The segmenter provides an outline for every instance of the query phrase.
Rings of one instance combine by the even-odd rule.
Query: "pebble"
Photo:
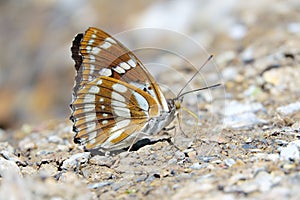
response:
[[[4,177],[4,179],[7,175],[8,177],[12,176],[16,176],[15,175],[19,177],[22,177],[22,175],[20,171],[20,169],[17,164],[13,161],[4,159],[5,158],[0,157],[0,173],[1,177]]]
[[[59,144],[63,144],[63,139],[60,137],[56,135],[51,135],[47,138],[48,142]]]
[[[278,183],[279,182],[281,178],[279,177],[273,177],[272,175],[265,171],[260,171],[255,177],[254,182],[259,186],[258,188],[260,192],[266,192],[270,190],[274,184]]]
[[[171,165],[173,165],[177,163],[177,159],[176,158],[172,158],[168,160],[168,164]]]
[[[298,33],[299,35],[300,31],[300,23],[298,22],[291,22],[287,24],[287,28],[290,33]]]
[[[299,149],[296,143],[291,143],[293,142],[289,143],[286,147],[281,147],[280,150],[280,160],[289,161],[298,161],[300,157]]]
[[[72,155],[72,156],[64,161],[61,167],[63,169],[68,170],[72,170],[76,169],[82,164],[87,163],[89,158],[91,154],[90,152],[83,152],[85,153],[80,153]]]
[[[15,150],[14,149],[8,142],[1,142],[0,145],[0,151],[3,151],[4,150],[12,154],[12,152],[13,154]]]
[[[235,59],[237,55],[236,56],[236,52],[232,51],[225,51],[217,55],[216,56],[216,63],[219,65],[225,65],[229,62],[230,62]],[[232,71],[237,71],[236,68],[232,67],[227,67],[223,70],[222,75],[225,80],[228,80],[226,75],[231,76],[229,77],[233,77],[229,74],[231,73],[229,73],[224,72],[226,73],[223,72],[226,71],[227,68],[231,68],[234,70]],[[228,70],[231,71],[233,70]],[[225,74],[225,78],[224,76]]]
[[[105,156],[95,155],[97,156],[93,156],[89,161],[92,165],[93,164],[101,166],[105,166],[110,167],[114,164],[115,160],[114,161],[113,157],[109,156]]]
[[[112,182],[100,182],[96,183],[90,184],[87,186],[89,189],[96,189],[104,187],[112,184]]]
[[[296,140],[289,143],[295,145],[300,149],[300,140]]]
[[[255,156],[251,158],[255,158],[255,160],[260,159],[268,161],[276,162],[278,161],[280,157],[278,153],[268,154],[270,153],[257,153],[253,155]]]
[[[258,148],[254,145],[250,144],[244,144],[243,143],[242,148],[247,149],[253,149]]]
[[[248,113],[244,113],[236,115],[226,116],[224,120],[224,124],[227,128],[238,129],[247,129],[251,128],[256,125],[260,125],[267,124],[267,121],[256,116],[254,113],[250,112]]]
[[[201,164],[197,162],[198,163],[193,163],[189,168],[196,170],[198,170],[204,167],[205,166]]]
[[[293,114],[297,112],[300,112],[300,101],[299,101],[297,102],[296,102],[283,106],[277,108],[276,111],[280,114],[285,116]]]
[[[244,38],[248,31],[246,26],[242,24],[238,23],[236,24],[235,24],[230,28],[229,35],[232,39],[239,40],[240,40]]]
[[[185,153],[184,153],[181,151],[176,151],[175,154],[175,158],[179,160],[183,160],[185,157]]]
[[[230,158],[224,160],[224,164],[228,166],[229,167],[233,166],[236,162],[234,159]]]
[[[230,116],[239,114],[244,113],[252,113],[260,111],[264,111],[266,110],[262,104],[260,103],[242,103],[234,100],[229,102],[226,105],[226,110],[225,114],[226,116]]]
[[[14,154],[9,151],[4,150],[3,149],[0,153],[5,159],[10,160],[23,166],[26,166],[26,162],[25,162],[20,158],[18,157]]]
[[[198,158],[200,161],[205,162],[207,163],[217,159],[219,157],[215,156],[203,156],[199,155]]]
[[[229,128],[238,129],[247,129],[252,127],[256,125],[260,125],[268,123],[267,122],[267,121],[258,117],[257,117],[255,113],[260,111],[264,111],[266,110],[261,103],[242,103],[234,100],[227,103],[226,108],[224,121],[225,127]]]
[[[253,48],[247,48],[242,52],[241,56],[244,63],[249,63],[253,61],[254,61],[254,52]]]
[[[261,89],[258,87],[254,85],[250,85],[252,86],[248,86],[250,87],[243,92],[243,94],[246,96],[250,96],[248,97],[253,96],[257,96],[255,95],[261,92]]]
[[[40,168],[39,169],[40,173],[44,175],[43,176],[47,177],[49,176],[53,176],[58,172],[58,168],[56,166],[51,163],[52,164],[42,164]]]
[[[229,67],[225,68],[222,72],[222,76],[225,80],[229,81],[230,80],[234,80],[238,74],[237,68],[233,67]]]
[[[9,160],[3,159],[5,158],[0,157],[0,172],[1,180],[0,195],[0,199],[6,200],[7,199],[13,200],[22,199],[28,200],[33,199],[29,190],[28,189],[29,186],[25,183],[22,175],[19,168],[15,162]],[[28,184],[32,184],[33,186],[33,183]]]
[[[36,147],[35,141],[34,143],[29,137],[27,137],[25,138],[19,142],[19,148],[23,151],[27,151],[31,149],[35,149]]]
[[[242,192],[247,194],[252,193],[258,191],[262,192],[266,192],[268,191],[275,185],[279,182],[280,182],[281,178],[279,177],[273,177],[272,175],[265,171],[259,171],[253,179],[247,179],[241,183],[236,185],[235,184],[231,186],[226,186],[224,189],[225,192]]]

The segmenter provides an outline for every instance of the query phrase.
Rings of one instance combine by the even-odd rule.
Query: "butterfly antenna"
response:
[[[202,90],[204,90],[217,87],[221,85],[220,83],[212,85],[205,87],[196,89],[189,91],[188,91],[177,96],[178,99],[183,96],[190,93],[196,92]]]
[[[182,88],[178,94],[177,97],[178,98],[184,95],[184,94],[188,94],[186,93],[184,93],[182,94],[183,91],[187,86],[194,78],[200,71],[213,57],[213,55],[210,55],[207,59],[202,65],[190,79],[186,83]],[[197,89],[196,91],[201,90],[205,88],[200,88],[201,89]],[[212,87],[210,86],[208,87],[206,87],[205,89],[210,88]],[[192,91],[188,92],[189,93]],[[213,87],[215,87],[214,85]]]

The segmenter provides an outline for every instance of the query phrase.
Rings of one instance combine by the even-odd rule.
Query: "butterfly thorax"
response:
[[[164,128],[170,124],[174,119],[177,114],[178,108],[176,105],[177,102],[178,104],[177,100],[172,99],[168,99],[167,102],[169,110],[168,111],[162,110],[161,110],[159,115],[156,117],[150,118],[148,122],[145,126],[142,131],[143,134],[148,135],[154,135],[161,131]]]

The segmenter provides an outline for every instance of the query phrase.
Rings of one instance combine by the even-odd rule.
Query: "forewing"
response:
[[[78,34],[73,41],[72,52],[72,57],[75,61],[75,66],[77,73],[75,80],[76,80],[73,92],[73,100],[79,89],[83,87],[85,84],[94,80],[100,76],[106,76],[129,83],[145,91],[153,97],[158,103],[161,109],[167,111],[168,107],[165,99],[160,89],[151,75],[135,55],[113,37],[101,30],[96,28],[90,28],[83,34]]]

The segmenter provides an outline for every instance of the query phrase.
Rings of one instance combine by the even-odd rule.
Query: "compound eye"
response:
[[[180,101],[176,101],[175,104],[175,106],[177,110],[181,108],[181,102]]]

